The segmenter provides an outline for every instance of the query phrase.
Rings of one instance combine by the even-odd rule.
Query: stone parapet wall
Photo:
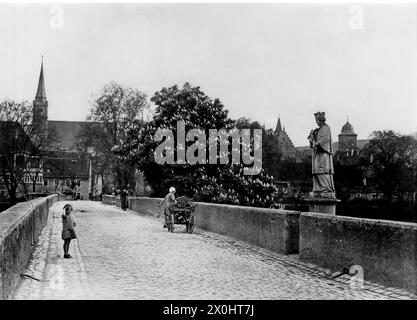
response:
[[[198,203],[197,207],[195,211],[196,223],[196,227],[205,230],[234,238],[240,240],[283,254],[298,253],[299,226],[298,221],[301,212],[293,211],[237,206],[205,203]],[[142,198],[129,198],[129,209],[156,217],[163,216],[162,207],[158,208],[158,203],[163,199],[142,197]]]
[[[48,219],[49,209],[54,203],[61,199],[61,195],[55,194],[45,197],[37,198],[27,202],[20,203],[0,213],[0,299],[7,299],[11,297],[20,279],[20,275],[24,270],[34,247],[42,230],[46,224]]]
[[[375,282],[388,286],[404,288],[417,294],[417,224],[401,222],[368,219],[339,216],[331,216],[319,213],[302,213],[300,219],[300,260],[334,270],[341,270],[345,267],[357,265],[363,269],[364,280]]]
[[[114,202],[116,197],[111,195],[102,195],[102,203],[111,205],[114,204],[116,203]]]

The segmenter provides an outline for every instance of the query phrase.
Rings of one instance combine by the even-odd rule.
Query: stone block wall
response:
[[[235,239],[240,240],[283,254],[298,253],[299,226],[298,221],[301,212],[293,211],[237,206],[205,203],[198,203],[195,213],[196,223],[196,227],[212,232],[231,237]],[[157,217],[163,217],[162,207],[158,208],[158,203],[163,199],[157,198],[144,198],[133,198],[129,199],[129,208],[132,210]]]
[[[0,213],[0,299],[7,299],[11,297],[15,288],[19,282],[20,274],[24,271],[33,249],[43,228],[47,222],[50,207],[61,198],[56,194],[45,197],[39,198],[26,202],[20,203]]]
[[[102,201],[104,204],[108,204],[110,205],[115,204],[114,202],[116,197],[111,195],[102,195]]]
[[[365,281],[371,281],[388,286],[404,288],[417,294],[417,224],[401,222],[326,215],[318,213],[302,213],[300,219],[300,260],[334,270],[340,270],[345,267],[349,267],[353,265],[358,265],[362,267]]]

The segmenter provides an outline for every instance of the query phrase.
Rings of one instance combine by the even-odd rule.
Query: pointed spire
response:
[[[277,132],[277,133],[282,131],[281,120],[280,122],[280,118],[279,116],[278,120],[275,132]]]
[[[43,70],[43,55],[42,57],[41,69],[40,73],[38,85],[37,91],[35,99],[46,99],[45,86]]]

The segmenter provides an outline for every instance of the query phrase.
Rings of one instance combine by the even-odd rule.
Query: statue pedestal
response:
[[[334,193],[315,192],[311,192],[308,198],[304,200],[309,204],[309,212],[313,212],[329,214],[334,215],[336,214],[336,204],[341,201],[342,200],[340,200],[336,198]]]

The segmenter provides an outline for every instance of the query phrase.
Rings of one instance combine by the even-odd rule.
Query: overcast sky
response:
[[[386,5],[367,4],[363,6],[363,23],[360,22],[360,9],[344,4],[333,5],[277,4],[176,4],[118,4],[83,4],[63,5],[63,26],[61,30],[54,5],[24,5],[0,4],[0,70],[0,99],[7,98],[33,100],[39,75],[41,55],[45,55],[45,68],[46,92],[49,103],[49,118],[55,120],[84,120],[88,112],[92,95],[105,83],[111,80],[142,90],[150,96],[162,87],[187,82],[200,86],[204,92],[213,98],[218,97],[229,111],[232,118],[244,116],[273,128],[279,116],[295,146],[307,145],[306,136],[315,125],[313,112],[325,111],[335,141],[348,114],[359,139],[367,138],[372,130],[393,129],[405,134],[417,131],[417,65],[416,4]]]

